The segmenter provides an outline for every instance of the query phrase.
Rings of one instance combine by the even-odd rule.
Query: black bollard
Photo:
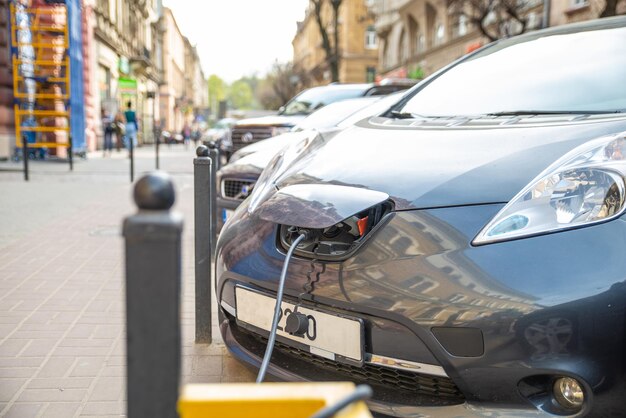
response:
[[[24,179],[25,181],[29,181],[29,165],[28,167],[29,159],[29,155],[28,140],[25,134],[22,138],[22,151],[23,155],[24,175]]]
[[[211,343],[212,338],[211,319],[211,304],[212,300],[211,287],[212,250],[213,250],[211,223],[211,217],[212,209],[210,197],[213,189],[212,172],[213,163],[209,155],[209,150],[206,146],[202,145],[196,149],[197,158],[194,159],[194,197],[195,273],[195,343]]]
[[[129,148],[130,168],[130,182],[132,183],[134,180],[134,146],[132,137],[128,139]]]
[[[181,365],[180,297],[181,291],[181,238],[183,225],[182,216],[169,211],[176,199],[173,184],[168,174],[156,172],[142,177],[134,186],[134,199],[139,209],[137,213],[124,219],[123,232],[125,240],[126,275],[127,381],[127,408],[129,418],[177,418],[177,404]]]
[[[210,150],[210,157],[212,161],[211,172],[210,204],[211,212],[211,249],[215,251],[217,239],[217,221],[218,217],[217,196],[217,187],[216,183],[217,179],[217,171],[220,165],[220,161],[219,148],[215,145],[213,145]]]
[[[68,157],[69,167],[70,171],[73,171],[73,141],[72,136],[73,135],[69,134],[68,138],[69,142],[68,147],[67,153],[68,151]]]

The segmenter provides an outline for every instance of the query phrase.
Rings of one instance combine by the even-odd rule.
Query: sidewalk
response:
[[[128,157],[123,152],[106,158],[98,154],[90,155],[88,160],[76,159],[74,172],[70,173],[66,163],[31,161],[31,181],[24,183],[20,163],[0,162],[0,359],[0,417],[117,417],[125,415],[125,364],[123,242],[120,233],[122,219],[135,211],[131,198]],[[209,382],[254,381],[254,375],[229,356],[219,336],[216,322],[213,327],[214,344],[210,345],[194,345],[193,226],[193,182],[192,171],[193,147],[165,146],[161,149],[161,168],[173,174],[177,192],[175,210],[183,214],[185,222],[183,241],[183,296],[182,313],[183,335],[183,382]],[[154,148],[141,148],[136,151],[136,178],[154,168]]]

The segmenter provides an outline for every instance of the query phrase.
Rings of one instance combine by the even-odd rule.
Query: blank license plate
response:
[[[306,335],[302,337],[293,335],[283,331],[287,315],[294,310],[294,304],[283,302],[281,306],[281,316],[277,330],[277,335],[300,343],[308,346],[311,353],[335,360],[337,355],[359,362],[363,362],[363,328],[362,321],[338,316],[301,307],[298,308],[298,312],[306,314],[309,319],[309,327]],[[238,320],[266,331],[270,331],[276,302],[275,298],[270,297],[236,286],[236,312]]]

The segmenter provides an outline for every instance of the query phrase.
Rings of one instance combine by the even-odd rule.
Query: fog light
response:
[[[584,394],[582,386],[573,378],[563,377],[556,380],[553,387],[554,394],[557,401],[561,406],[567,409],[579,409],[582,407],[584,400]]]

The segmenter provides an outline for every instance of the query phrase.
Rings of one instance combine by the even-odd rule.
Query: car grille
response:
[[[389,368],[372,364],[364,364],[363,367],[352,366],[327,359],[290,346],[280,342],[276,342],[275,348],[293,356],[297,356],[310,362],[318,366],[331,369],[347,376],[353,381],[360,383],[375,383],[382,385],[398,390],[402,390],[419,394],[426,394],[441,397],[463,398],[460,391],[452,381],[448,378],[415,373],[407,371]]]
[[[241,200],[245,200],[249,195],[254,187],[255,181],[248,180],[234,179],[223,179],[222,184],[221,191],[222,197],[232,199]],[[247,191],[243,192],[246,187]]]
[[[231,137],[233,145],[233,151],[236,151],[243,147],[267,138],[272,136],[273,127],[269,126],[252,126],[248,127],[235,127],[232,132]]]
[[[429,406],[455,405],[465,402],[465,397],[450,378],[423,374],[365,363],[363,367],[359,367],[337,362],[319,357],[276,340],[272,361],[273,364],[296,373],[307,380],[351,381],[357,384],[369,384],[374,390],[374,399],[398,404]],[[264,354],[267,339],[257,334],[231,323],[231,330],[238,343],[260,357]]]

